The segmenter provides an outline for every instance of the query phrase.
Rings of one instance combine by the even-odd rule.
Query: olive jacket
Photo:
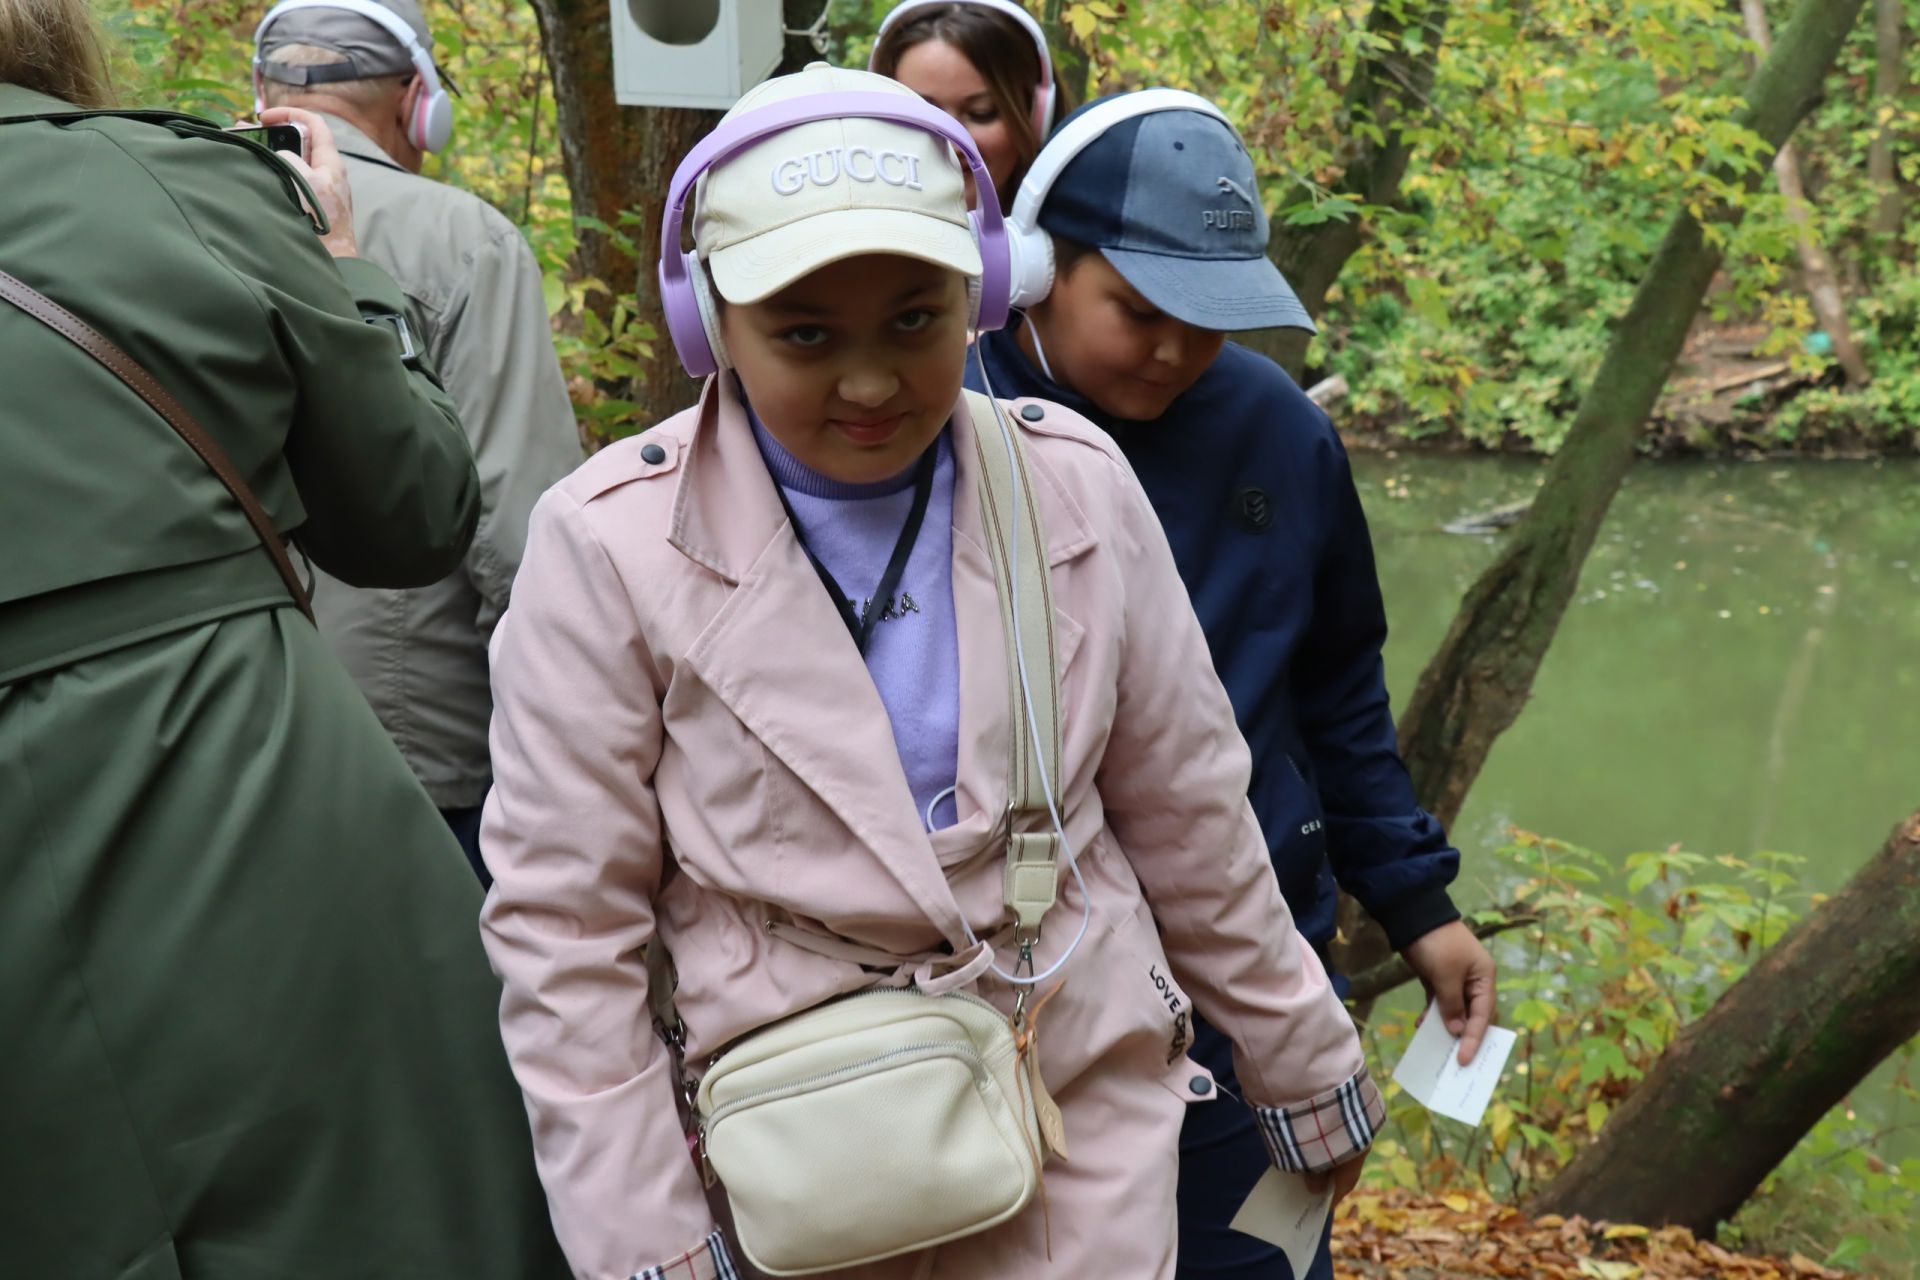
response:
[[[0,305],[0,874],[0,1203],[0,1275],[195,1280],[521,1280],[564,1276],[494,1017],[498,994],[472,923],[481,896],[451,834],[327,646],[300,612],[237,503],[190,448],[134,393],[65,338],[10,305]],[[183,115],[84,113],[16,86],[0,85],[0,267],[77,315],[140,363],[214,436],[280,529],[331,574],[366,585],[421,586],[458,566],[480,508],[475,469],[450,401],[427,366],[406,367],[390,324],[405,300],[376,266],[329,259],[301,208],[298,181],[270,154]]]

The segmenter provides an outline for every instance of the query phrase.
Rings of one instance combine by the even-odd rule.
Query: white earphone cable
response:
[[[1023,977],[1001,969],[997,963],[989,962],[992,973],[1014,986],[1035,986],[1061,971],[1086,937],[1091,921],[1091,900],[1071,843],[1065,831],[1048,772],[1043,767],[1040,776],[1049,816],[1083,900],[1083,917],[1075,937],[1060,958],[1043,971]],[[1013,544],[1009,554],[1009,580],[1012,584],[1018,574],[1022,484],[1018,483],[1021,470],[1016,446],[980,351],[980,343],[974,343],[974,353],[986,394],[1000,429],[1015,483],[1012,487]],[[1020,594],[1016,585],[1011,591],[1012,627],[1016,669],[1027,728],[1036,761],[1046,761],[1047,755],[1034,706],[1021,635],[1019,611]],[[969,941],[977,944],[980,940],[963,917]]]
[[[930,834],[936,830],[934,814],[941,802],[957,794],[957,784],[946,788],[934,796],[928,803],[924,812],[924,826]]]
[[[1031,315],[1023,311],[1021,313],[1032,339],[1036,356],[1041,370],[1048,380],[1057,386],[1059,383],[1050,367],[1039,332],[1038,327]],[[984,366],[981,371],[985,377]]]

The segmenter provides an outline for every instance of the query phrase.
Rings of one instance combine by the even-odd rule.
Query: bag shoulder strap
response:
[[[1020,929],[1034,935],[1057,897],[1058,843],[1047,795],[1061,796],[1059,764],[1061,745],[1059,664],[1045,532],[1023,435],[984,394],[965,392],[974,431],[976,485],[999,599],[1008,666],[1012,744],[1008,857],[1004,885],[1005,899]]]
[[[0,270],[0,300],[5,300],[69,340],[107,369],[168,423],[237,500],[302,613],[312,622],[313,616],[310,598],[291,561],[286,546],[262,507],[218,443],[150,373],[111,341],[62,306],[8,273]]]

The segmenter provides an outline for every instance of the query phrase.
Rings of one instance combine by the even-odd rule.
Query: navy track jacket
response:
[[[1446,891],[1460,860],[1439,822],[1419,807],[1397,749],[1381,655],[1387,627],[1367,525],[1344,449],[1326,414],[1271,360],[1230,342],[1200,380],[1154,422],[1118,421],[1034,368],[1009,329],[982,335],[980,348],[995,395],[1050,399],[1083,414],[1112,435],[1135,470],[1163,526],[1252,755],[1249,799],[1267,840],[1281,888],[1303,936],[1323,954],[1336,932],[1336,881],[1381,923],[1397,949],[1459,916]],[[969,360],[968,385],[982,391],[978,364]]]

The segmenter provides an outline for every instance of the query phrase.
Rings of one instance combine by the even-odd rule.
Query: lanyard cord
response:
[[[851,600],[841,588],[826,565],[811,548],[783,487],[776,481],[775,486],[796,538],[819,577],[861,654],[865,656],[875,624],[888,609],[902,579],[921,530],[930,501],[939,445],[937,439],[922,455],[914,470],[912,503],[881,580],[857,617],[853,611]]]

